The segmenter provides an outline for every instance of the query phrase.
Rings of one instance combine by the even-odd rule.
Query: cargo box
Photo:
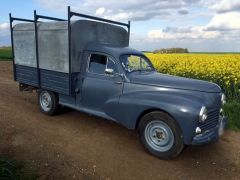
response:
[[[42,88],[54,91],[55,92],[70,95],[74,91],[74,87],[71,85],[81,68],[82,58],[85,47],[90,43],[97,43],[108,44],[117,47],[125,47],[129,45],[129,36],[130,24],[126,24],[118,22],[81,14],[71,12],[69,7],[68,15],[69,13],[68,20],[59,19],[40,15],[34,14],[35,20],[29,20],[10,17],[11,27],[11,33],[14,57],[14,64],[13,64],[15,80],[22,84],[32,85],[38,88]],[[86,18],[74,21],[70,20],[73,15]],[[25,23],[12,24],[13,20],[26,21]],[[51,20],[46,22],[38,21],[40,18]]]

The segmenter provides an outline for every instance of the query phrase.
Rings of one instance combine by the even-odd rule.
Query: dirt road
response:
[[[36,93],[22,93],[18,92],[18,84],[12,80],[12,71],[10,62],[0,62],[0,154],[6,154],[27,164],[27,169],[32,170],[37,170],[40,175],[40,179],[148,179],[223,179],[240,179],[240,133],[230,131],[226,132],[219,142],[214,144],[198,147],[187,147],[179,158],[171,161],[166,161],[160,160],[146,152],[139,142],[138,137],[136,132],[128,130],[114,123],[76,111],[70,110],[66,111],[59,115],[54,117],[49,117],[40,113],[37,103]]]

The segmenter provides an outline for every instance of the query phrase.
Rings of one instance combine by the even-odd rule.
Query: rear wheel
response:
[[[43,112],[45,114],[49,115],[53,115],[57,113],[59,105],[58,104],[58,96],[54,93],[50,91],[44,90],[40,90],[38,93],[38,100],[41,112]]]
[[[147,114],[142,117],[139,124],[138,129],[140,136],[140,140],[146,149],[152,154],[162,159],[171,159],[178,156],[182,151],[184,146],[182,133],[178,125],[172,117],[171,117],[167,114],[163,112],[156,111]]]

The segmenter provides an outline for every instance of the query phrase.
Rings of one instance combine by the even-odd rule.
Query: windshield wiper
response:
[[[137,69],[129,71],[130,72],[151,72],[155,70],[153,69]]]
[[[137,69],[129,71],[130,73],[133,72],[142,72],[142,70],[140,69]]]

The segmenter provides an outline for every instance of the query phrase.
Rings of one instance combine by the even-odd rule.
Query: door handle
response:
[[[123,83],[118,81],[117,81],[113,82],[116,84],[120,84],[119,85]]]

